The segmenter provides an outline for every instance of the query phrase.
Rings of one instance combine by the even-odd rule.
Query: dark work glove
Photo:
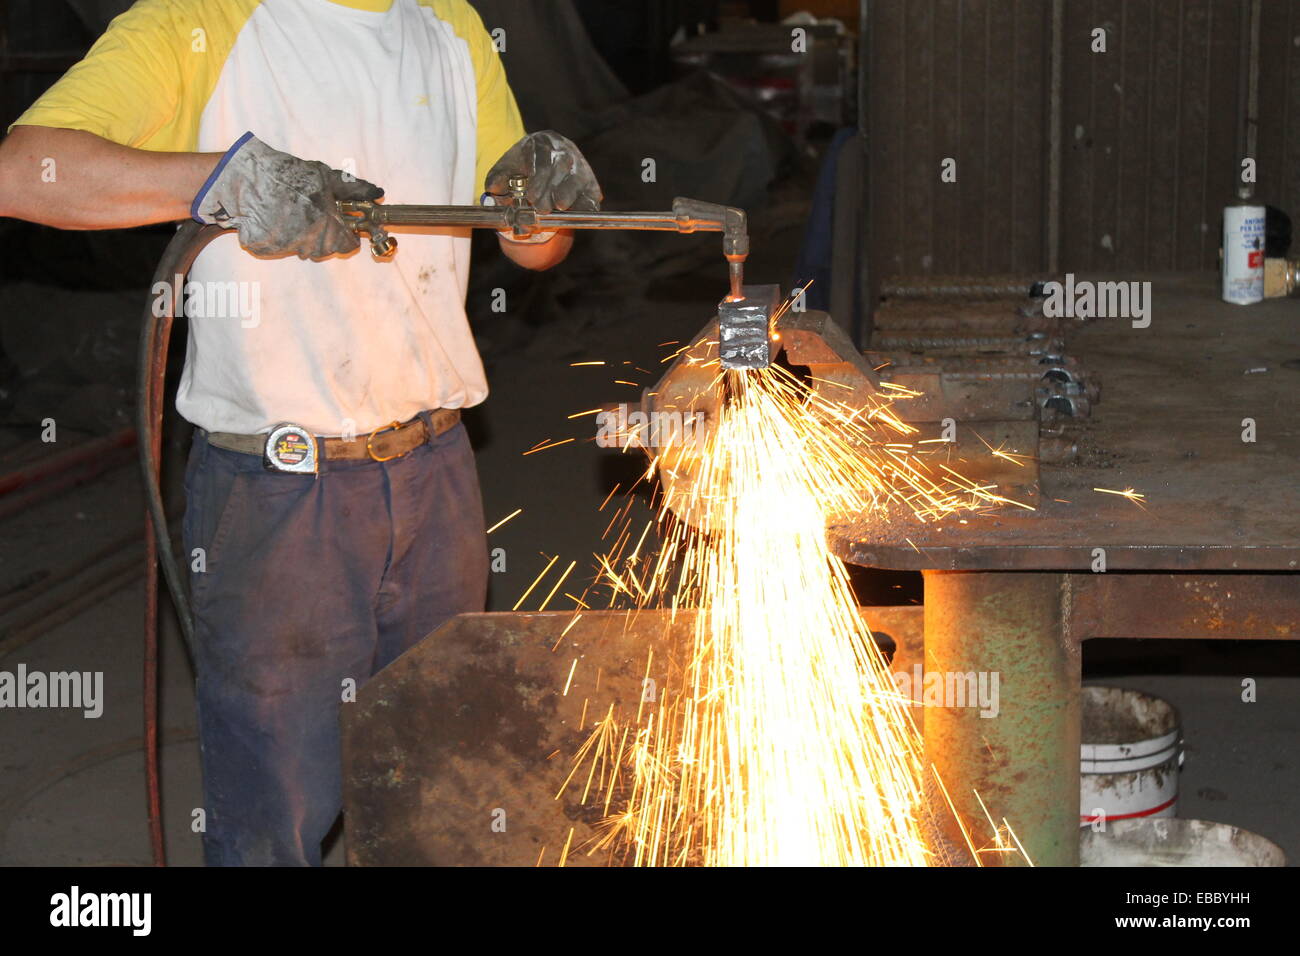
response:
[[[528,180],[526,195],[528,202],[542,214],[559,210],[598,211],[603,195],[594,173],[576,145],[555,131],[542,131],[527,135],[511,147],[488,172],[485,182],[485,192],[498,196],[509,195],[509,179],[513,176],[526,176]]]
[[[381,188],[316,161],[307,161],[274,149],[247,133],[228,151],[192,203],[192,217],[200,222],[237,229],[241,246],[258,256],[296,255],[300,258],[317,260],[357,249],[359,238],[339,214],[335,203],[340,200],[376,200],[384,194]]]

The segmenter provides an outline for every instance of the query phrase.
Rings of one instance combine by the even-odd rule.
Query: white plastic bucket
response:
[[[1163,699],[1128,689],[1085,685],[1082,689],[1082,729],[1080,805],[1080,826],[1091,826],[1103,815],[1107,823],[1147,817],[1172,817],[1177,814],[1178,772],[1182,761],[1180,720],[1176,709]]]
[[[1257,834],[1226,824],[1199,820],[1146,818],[1121,821],[1108,825],[1104,832],[1086,829],[1081,832],[1080,865],[1087,867],[1281,867],[1286,865],[1285,854],[1277,845]]]

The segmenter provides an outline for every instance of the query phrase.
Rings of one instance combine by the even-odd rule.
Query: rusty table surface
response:
[[[995,514],[926,524],[906,515],[887,523],[863,519],[832,524],[828,532],[836,552],[851,563],[885,568],[943,570],[1089,570],[1102,548],[1107,570],[1291,571],[1300,568],[1300,301],[1279,298],[1243,308],[1217,299],[1217,275],[1152,276],[1151,326],[1138,330],[1126,319],[1098,319],[1070,327],[1068,348],[1102,379],[1102,401],[1080,427],[1078,460],[1067,465],[1040,465],[1042,487],[1035,512],[1006,508]],[[1135,490],[1146,497],[1141,504],[1092,489]],[[1254,420],[1256,442],[1243,442],[1244,419]]]

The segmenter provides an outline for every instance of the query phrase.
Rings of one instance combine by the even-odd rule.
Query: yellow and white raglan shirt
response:
[[[463,0],[141,0],[113,22],[84,58],[17,120],[18,124],[85,130],[120,144],[149,150],[223,152],[248,130],[271,147],[353,173],[384,188],[386,203],[467,204],[478,202],[487,169],[525,133],[500,60],[477,13]],[[360,434],[428,408],[473,406],[486,398],[487,383],[464,311],[469,262],[468,231],[431,230],[400,235],[400,248],[391,262],[374,262],[364,242],[357,253],[320,262],[256,258],[241,248],[233,231],[214,240],[194,263],[191,281],[245,284],[258,303],[256,326],[239,316],[191,318],[189,345],[176,405],[184,418],[210,431],[256,433],[288,420],[322,435]]]

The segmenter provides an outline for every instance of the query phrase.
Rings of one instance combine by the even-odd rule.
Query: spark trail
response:
[[[875,398],[866,408],[841,404],[776,366],[757,372],[719,372],[716,385],[723,397],[704,447],[669,449],[650,466],[671,477],[690,460],[692,479],[664,481],[659,517],[661,547],[647,554],[647,528],[622,527],[600,565],[613,602],[694,611],[693,641],[676,681],[630,714],[605,713],[577,755],[569,781],[583,783],[582,800],[600,804],[607,815],[605,835],[587,851],[608,849],[637,865],[927,865],[937,859],[933,806],[925,798],[931,776],[914,722],[859,611],[844,564],[829,551],[824,529],[835,518],[904,511],[921,521],[1010,502],[942,465],[938,475],[908,439],[915,432],[889,410],[894,397]],[[993,834],[998,852],[1006,849],[1002,833]]]

